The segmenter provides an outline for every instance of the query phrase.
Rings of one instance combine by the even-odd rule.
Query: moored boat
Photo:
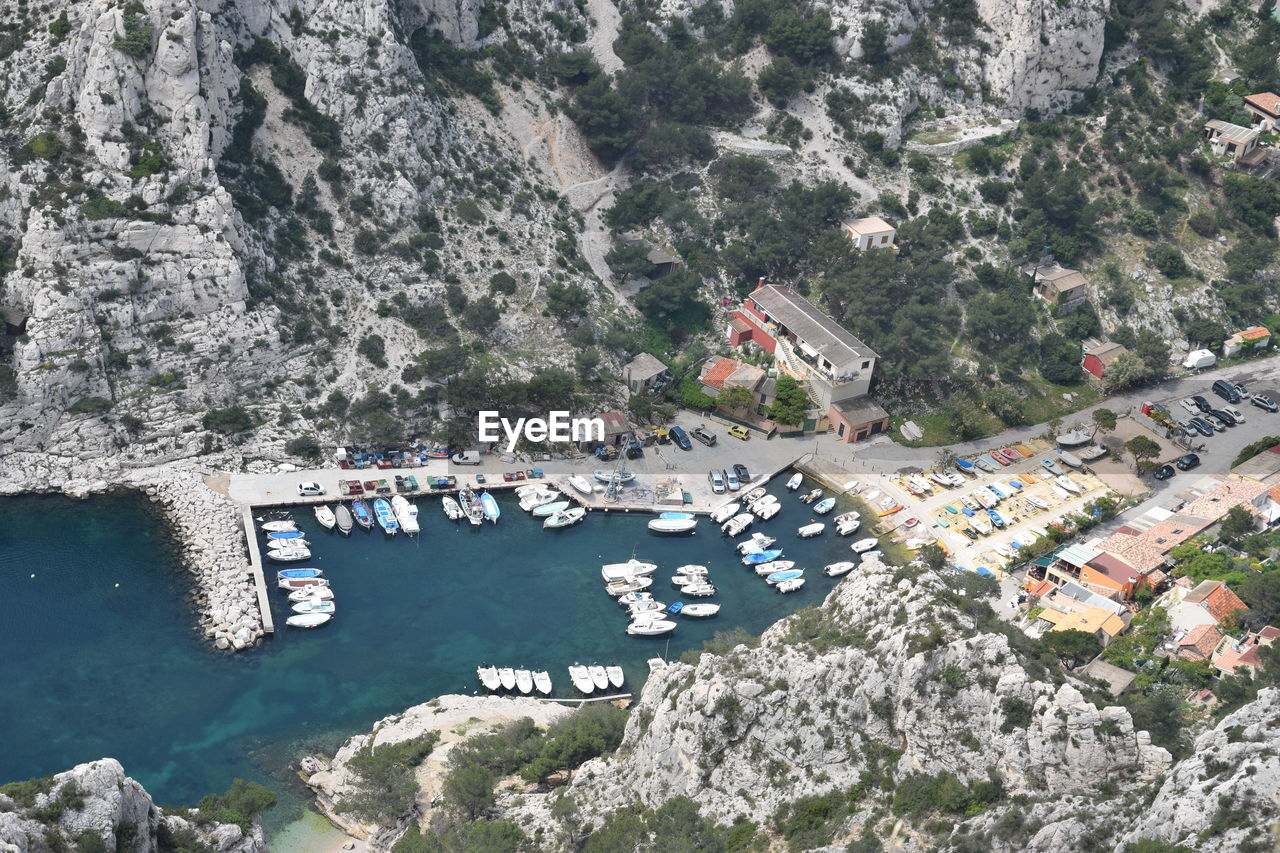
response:
[[[562,500],[540,505],[534,508],[531,512],[531,516],[544,518],[569,509],[572,504],[566,500]]]
[[[280,590],[292,591],[322,587],[328,587],[328,580],[322,577],[317,578],[283,579],[278,579],[277,585]]]
[[[733,501],[717,508],[711,512],[709,516],[712,521],[718,524],[725,522],[735,515],[738,511],[741,505],[738,501]]]
[[[519,506],[523,511],[531,512],[541,505],[553,503],[561,498],[560,493],[544,486],[539,486],[533,490],[526,492],[519,497]]]
[[[385,498],[379,498],[374,501],[374,513],[377,519],[379,525],[388,535],[395,535],[398,531],[400,526],[396,519],[390,503]]]
[[[290,549],[269,550],[266,555],[267,559],[273,560],[277,562],[298,562],[310,559],[311,553],[307,548],[296,548]]]
[[[500,680],[498,674],[497,668],[492,666],[482,666],[477,668],[477,676],[483,686],[490,691],[497,691],[500,687]]]
[[[296,524],[292,519],[286,519],[284,520],[274,520],[263,523],[259,526],[263,531],[268,533],[275,532],[282,532],[297,531]]]
[[[790,491],[795,491],[803,484],[803,473],[796,472],[786,483],[786,488]]]
[[[840,561],[826,565],[823,569],[823,573],[828,576],[833,577],[841,576],[849,572],[856,567],[857,563],[852,561]]]
[[[613,665],[606,667],[606,674],[608,678],[610,686],[615,689],[620,689],[623,685],[625,678],[623,670],[620,666]]]
[[[767,521],[776,515],[781,510],[781,504],[774,502],[762,506],[756,514],[760,520]]]
[[[373,525],[373,515],[367,503],[361,499],[357,499],[352,502],[351,511],[357,523],[363,528],[367,530],[371,529]]]
[[[759,532],[755,532],[747,539],[737,545],[737,549],[739,553],[744,555],[756,551],[763,551],[776,542],[776,539]]]
[[[343,504],[338,504],[334,510],[337,529],[344,535],[349,535],[353,528],[354,524],[354,520],[350,510]]]
[[[587,670],[587,667],[576,664],[567,668],[571,682],[575,689],[584,694],[589,695],[594,692],[595,688],[591,678]]]
[[[745,531],[755,520],[754,516],[750,513],[740,513],[724,523],[721,527],[722,531],[728,536],[733,537],[738,535]]]
[[[829,497],[818,502],[813,506],[812,511],[816,514],[822,515],[831,511],[835,506],[836,501],[834,497]]]
[[[647,527],[652,532],[666,534],[682,534],[695,532],[697,523],[696,519],[672,519],[656,518],[648,522]]]
[[[488,491],[484,491],[480,496],[480,500],[481,508],[485,518],[491,522],[496,524],[500,517],[500,508],[495,498]]]
[[[777,560],[755,565],[754,570],[758,576],[764,577],[779,571],[786,571],[795,567],[795,561],[785,560]]]
[[[552,691],[552,683],[548,671],[537,671],[532,673],[532,679],[535,689],[542,695],[549,695]]]
[[[810,538],[815,537],[823,533],[825,529],[825,524],[819,522],[815,522],[799,527],[796,534],[801,538]]]
[[[805,578],[793,578],[779,583],[774,586],[775,591],[781,594],[793,592],[798,590],[805,585]]]
[[[655,563],[643,561],[633,557],[625,562],[602,565],[601,574],[603,580],[609,582],[630,577],[637,577],[651,575],[656,571],[657,567]]]
[[[267,546],[269,550],[292,550],[309,547],[309,541],[305,539],[296,539],[292,540],[268,540]]]
[[[668,620],[655,619],[650,621],[633,622],[627,626],[626,633],[630,635],[645,636],[655,636],[671,632],[676,628],[676,622]]]
[[[603,690],[608,689],[609,685],[608,677],[605,667],[597,664],[588,666],[588,673],[595,688],[599,690]]]
[[[874,537],[869,537],[854,542],[851,546],[851,550],[861,554],[869,551],[877,547],[878,543],[878,538]]]
[[[516,684],[516,675],[514,669],[507,667],[498,669],[499,680],[502,688],[506,690],[511,690],[515,688]]]
[[[519,692],[527,695],[533,691],[533,682],[532,673],[526,669],[516,670],[516,686]]]
[[[463,509],[455,498],[451,496],[444,496],[442,499],[442,509],[447,518],[454,521],[459,520],[465,516]]]
[[[305,534],[295,529],[286,531],[274,531],[266,533],[268,540],[284,541],[299,539],[303,538]]]
[[[752,566],[774,560],[782,554],[782,549],[771,549],[762,551],[749,553],[743,557],[742,561],[744,565]]]
[[[821,498],[823,494],[823,488],[815,488],[800,498],[801,502],[808,504],[813,503]]]
[[[545,518],[542,526],[546,529],[558,529],[571,526],[580,522],[585,518],[587,511],[581,507],[573,507]]]
[[[290,627],[309,629],[317,628],[327,623],[333,619],[333,614],[323,613],[310,613],[306,614],[298,614],[291,616],[286,619],[286,624]]]
[[[286,569],[277,571],[277,579],[283,579],[317,578],[323,576],[323,571],[316,568],[300,568],[298,569]]]
[[[331,530],[336,526],[336,517],[334,511],[324,504],[319,504],[314,509],[315,519],[324,527]]]
[[[294,613],[304,614],[313,613],[325,613],[332,614],[336,612],[336,608],[335,603],[331,600],[325,600],[313,599],[294,603],[291,608]]]
[[[748,492],[744,497],[744,502],[751,503],[760,499],[766,494],[766,490],[764,486],[759,486]]]
[[[721,605],[713,603],[699,603],[684,604],[677,613],[682,616],[697,618],[704,618],[717,615],[720,609]]]
[[[780,583],[784,581],[798,578],[803,576],[803,569],[790,569],[772,573],[765,577],[766,582],[772,585]]]
[[[416,534],[421,530],[418,520],[418,508],[401,495],[396,495],[391,500],[391,505],[397,521],[401,529],[407,534]]]
[[[295,589],[289,592],[288,599],[292,602],[299,602],[313,599],[324,600],[329,600],[333,598],[333,591],[327,586],[314,586],[299,589]]]

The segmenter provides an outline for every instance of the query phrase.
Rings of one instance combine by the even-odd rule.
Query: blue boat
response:
[[[682,610],[684,606],[683,602],[677,601],[670,605],[666,608],[668,613],[674,614],[678,614]]]
[[[978,566],[974,569],[979,575],[991,579],[995,579],[995,575],[989,570],[982,566]]]
[[[660,519],[679,520],[687,520],[692,519],[695,517],[693,513],[678,512],[664,512],[659,515]]]
[[[299,539],[304,536],[303,532],[294,530],[294,531],[271,532],[267,534],[268,539],[283,540]]]
[[[975,513],[973,510],[967,507],[962,507],[961,510],[962,513],[969,517],[974,517]]]
[[[766,583],[775,584],[801,577],[803,574],[803,569],[790,569],[772,573],[766,577]]]
[[[1008,481],[1008,485],[1012,487],[1016,490],[1020,490],[1024,487],[1021,483],[1015,480]]]
[[[394,535],[399,529],[399,524],[389,503],[386,499],[379,498],[374,501],[374,513],[379,524],[387,534]]]
[[[999,499],[1003,500],[1010,496],[1009,495],[994,485],[990,485],[986,488]]]
[[[783,553],[780,548],[775,550],[771,550],[752,552],[743,557],[742,562],[746,565],[753,565],[770,561],[779,557]]]
[[[314,568],[301,568],[297,569],[288,569],[277,571],[278,578],[287,579],[297,579],[316,578],[322,576],[322,570]]]
[[[995,509],[988,509],[987,512],[990,518],[996,527],[1003,528],[1006,523],[1002,516]]]
[[[955,466],[964,473],[974,473],[975,466],[968,459],[958,458],[954,460]]]
[[[368,505],[365,501],[358,499],[353,501],[351,509],[357,523],[365,529],[371,529],[373,522],[373,517]]]
[[[481,508],[486,518],[491,522],[496,524],[500,516],[500,509],[496,500],[493,496],[486,491],[480,495]]]

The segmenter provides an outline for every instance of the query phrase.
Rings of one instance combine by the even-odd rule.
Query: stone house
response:
[[[1270,92],[1257,93],[1244,98],[1244,108],[1251,116],[1251,125],[1264,133],[1274,132],[1280,120],[1280,96]]]
[[[1224,341],[1223,353],[1225,357],[1233,357],[1243,354],[1253,354],[1269,348],[1271,335],[1267,328],[1260,326],[1255,326],[1237,332]]]
[[[1266,158],[1266,150],[1259,147],[1260,130],[1247,128],[1232,123],[1214,119],[1205,123],[1203,134],[1209,142],[1211,150],[1217,155],[1227,157],[1238,163],[1249,166],[1256,165]]]
[[[896,234],[896,228],[879,217],[869,217],[843,222],[842,226],[847,236],[853,243],[855,248],[860,251],[872,248],[887,248],[893,245]]]
[[[666,365],[650,353],[640,353],[622,369],[622,378],[632,395],[644,392],[658,394],[672,382],[672,376]]]
[[[1047,264],[1038,264],[1030,269],[1028,273],[1033,282],[1033,293],[1049,305],[1069,311],[1079,308],[1088,298],[1088,282],[1079,271],[1061,267],[1055,262]]]
[[[860,441],[875,435],[887,432],[889,428],[889,415],[884,409],[867,397],[857,397],[846,400],[833,402],[829,409],[829,419],[839,439],[846,443]]]
[[[1206,623],[1193,627],[1179,638],[1174,641],[1175,654],[1180,660],[1192,661],[1209,660],[1214,653],[1223,637],[1222,633],[1216,625]]]
[[[1104,380],[1107,367],[1123,353],[1128,352],[1127,348],[1116,342],[1089,339],[1084,342],[1082,368],[1096,380]]]

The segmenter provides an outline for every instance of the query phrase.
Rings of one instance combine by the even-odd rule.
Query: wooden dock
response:
[[[256,589],[263,629],[266,634],[274,634],[274,624],[264,572],[263,563],[253,516],[253,508],[245,505],[242,509],[242,522],[248,546],[250,559],[249,570],[253,577]]]

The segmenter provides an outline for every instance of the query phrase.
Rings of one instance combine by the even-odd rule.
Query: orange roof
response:
[[[1053,631],[1070,630],[1079,630],[1091,634],[1101,631],[1112,637],[1118,636],[1127,626],[1118,615],[1099,607],[1086,607],[1079,611],[1067,613],[1051,609],[1043,610],[1039,617],[1051,623]]]
[[[700,378],[700,382],[706,386],[718,389],[723,387],[724,381],[743,364],[735,360],[714,356],[704,364]]]
[[[1258,631],[1257,635],[1260,640],[1274,641],[1275,639],[1280,638],[1280,628],[1268,625]],[[1268,645],[1270,643],[1264,643],[1264,645]]]
[[[1178,652],[1181,657],[1185,652],[1190,651],[1197,655],[1197,659],[1206,659],[1210,657],[1222,638],[1222,633],[1216,626],[1208,624],[1194,626],[1178,644]]]
[[[1244,602],[1222,581],[1213,581],[1207,580],[1199,584],[1185,597],[1185,601],[1191,603],[1198,603],[1213,616],[1217,622],[1222,623],[1237,611],[1248,609]]]
[[[1044,596],[1056,589],[1056,585],[1047,580],[1040,580],[1035,586],[1028,589],[1028,594],[1040,597]]]
[[[1242,647],[1232,644],[1228,644],[1221,653],[1212,659],[1212,665],[1223,672],[1232,673],[1241,665],[1257,668],[1261,665],[1261,660],[1257,652],[1257,647],[1253,645]]]
[[[1280,96],[1270,92],[1265,92],[1256,94],[1249,95],[1244,98],[1245,102],[1250,104],[1274,116],[1280,117]]]
[[[1117,533],[1108,537],[1096,546],[1100,550],[1119,557],[1134,568],[1139,573],[1145,573],[1161,566],[1166,560],[1165,552],[1161,547],[1149,542],[1143,535],[1128,535]]]
[[[1236,336],[1244,340],[1255,340],[1270,337],[1270,331],[1264,327],[1256,326],[1236,333]]]

